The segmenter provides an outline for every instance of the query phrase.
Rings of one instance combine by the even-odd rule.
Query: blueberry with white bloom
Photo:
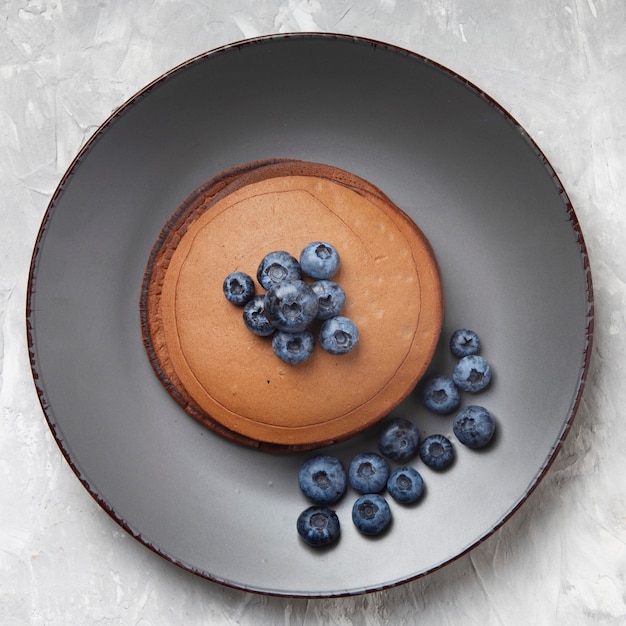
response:
[[[257,280],[265,289],[269,289],[274,285],[286,280],[299,280],[303,274],[298,260],[286,251],[273,251],[266,255],[262,260],[257,270]]]
[[[487,445],[491,441],[495,431],[495,423],[494,419],[488,410],[481,406],[471,405],[463,408],[456,416],[453,423],[453,431],[458,440],[463,444],[471,448],[481,448]]]
[[[326,242],[317,241],[307,244],[301,253],[299,261],[303,272],[311,278],[320,279],[327,279],[334,275],[339,268],[340,260],[339,254],[334,246]]]
[[[275,328],[266,317],[265,310],[265,300],[263,295],[256,295],[244,306],[243,315],[243,319],[246,326],[250,331],[259,336],[265,337],[274,333]]]
[[[319,338],[321,347],[328,352],[335,355],[341,355],[346,354],[352,350],[357,344],[359,340],[359,334],[358,329],[352,320],[343,316],[335,316],[323,322],[320,329]]]
[[[352,519],[354,524],[358,530],[367,535],[378,535],[384,531],[389,525],[392,519],[392,515],[389,505],[383,496],[376,494],[367,494],[361,496],[354,502],[352,510]]]
[[[305,361],[312,355],[315,345],[315,339],[313,333],[309,328],[299,332],[293,333],[282,331],[276,331],[272,338],[272,346],[275,354],[284,362],[293,365],[301,363]]]
[[[450,349],[453,355],[459,358],[479,353],[480,348],[480,341],[476,332],[468,329],[457,329],[452,335],[450,341]]]
[[[301,465],[298,476],[299,487],[304,495],[316,504],[330,504],[337,501],[345,492],[347,485],[347,476],[344,466],[338,458],[327,455],[318,455],[308,459]]]
[[[390,472],[389,463],[381,456],[373,452],[362,452],[354,456],[348,468],[348,480],[351,487],[361,494],[371,494],[380,492],[385,488]]]
[[[449,439],[442,435],[438,434],[434,434],[425,438],[421,444],[419,450],[420,457],[425,464],[434,469],[440,470],[448,467],[454,461],[454,449]]]
[[[345,303],[345,293],[342,287],[333,281],[327,280],[319,280],[311,284],[312,289],[318,297],[318,309],[317,318],[321,320],[326,320],[332,317],[339,315]]]
[[[474,393],[481,391],[487,387],[491,381],[492,374],[490,366],[484,358],[478,355],[470,355],[460,359],[454,369],[452,378],[455,384],[463,391]]]
[[[265,295],[265,312],[268,319],[277,329],[289,332],[297,332],[305,330],[316,317],[318,310],[318,298],[309,285],[302,280],[285,280],[269,288]]]
[[[441,375],[429,379],[426,383],[423,390],[423,401],[427,408],[436,413],[441,414],[448,414],[458,407],[460,403],[460,393],[453,380],[449,376]]]
[[[340,523],[336,512],[324,506],[314,505],[304,510],[298,517],[296,526],[298,534],[308,544],[315,547],[320,547],[328,545],[336,541],[340,535]]]
[[[408,504],[416,502],[422,497],[424,490],[424,482],[422,477],[418,471],[412,467],[399,467],[394,469],[389,478],[387,484],[387,490],[394,500],[404,504]]]
[[[394,418],[385,425],[379,436],[378,447],[380,452],[386,457],[398,462],[404,462],[415,456],[418,452],[420,440],[419,430],[415,424],[403,418]]]
[[[255,287],[253,279],[246,273],[240,271],[236,271],[229,274],[225,279],[223,283],[223,292],[228,301],[238,306],[243,306],[255,296]]]

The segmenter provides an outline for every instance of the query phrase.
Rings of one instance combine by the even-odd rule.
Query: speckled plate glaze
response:
[[[514,119],[477,87],[428,59],[383,43],[337,35],[303,34],[255,39],[220,48],[190,60],[153,82],[118,110],[102,126],[76,158],[54,194],[37,239],[30,274],[27,317],[33,375],[45,415],[61,450],[78,477],[107,513],[143,544],[177,565],[210,580],[249,591],[281,595],[315,597],[355,594],[380,589],[420,577],[454,560],[486,538],[516,511],[546,472],[570,426],[581,397],[591,344],[593,315],[591,280],[583,238],[571,202],[544,155]],[[470,326],[482,336],[483,354],[494,368],[494,383],[480,396],[463,398],[463,404],[482,403],[497,417],[498,435],[490,449],[478,453],[456,444],[457,460],[447,472],[435,473],[416,460],[426,484],[426,497],[415,507],[392,506],[394,521],[390,531],[377,541],[358,535],[349,513],[356,495],[350,492],[336,507],[344,530],[339,544],[324,552],[306,547],[295,534],[296,517],[307,505],[297,486],[297,469],[307,454],[272,455],[241,447],[208,431],[184,413],[155,378],[143,348],[138,305],[146,260],[163,224],[192,189],[227,168],[255,159],[294,158],[335,165],[371,181],[412,217],[430,239],[440,264],[446,304],[443,338],[430,371],[450,374],[454,362],[445,344],[453,329]],[[415,393],[394,412],[416,421],[424,435],[439,432],[452,437],[452,418],[430,415]],[[355,452],[376,448],[375,429],[327,450],[347,463]]]

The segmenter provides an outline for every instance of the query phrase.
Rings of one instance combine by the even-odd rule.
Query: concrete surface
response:
[[[512,3],[487,0],[132,0],[7,0],[0,11],[0,624],[89,624],[339,624],[536,625],[626,625],[626,430],[624,426],[626,343],[626,6],[622,0],[520,0]],[[140,88],[175,65],[199,53],[249,36],[298,31],[338,32],[375,38],[416,51],[458,72],[490,94],[524,126],[552,163],[574,203],[587,243],[594,280],[596,304],[595,342],[589,379],[577,419],[554,465],[527,503],[496,534],[465,557],[430,576],[389,591],[336,600],[293,600],[252,595],[209,583],[170,565],[124,533],[98,506],[74,476],[49,432],[35,393],[29,369],[24,320],[27,275],[33,243],[50,197],[75,154],[107,116]]]

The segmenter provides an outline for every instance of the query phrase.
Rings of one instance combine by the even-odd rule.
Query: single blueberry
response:
[[[454,449],[449,439],[444,436],[439,434],[427,436],[420,446],[419,451],[420,457],[425,464],[432,468],[440,470],[449,466],[454,459]]]
[[[448,414],[458,407],[460,403],[460,394],[458,389],[451,378],[445,375],[441,375],[429,379],[423,389],[423,401],[427,408],[436,413],[441,414]]]
[[[335,247],[328,243],[317,241],[307,244],[300,254],[300,265],[303,272],[311,278],[320,279],[327,279],[334,275],[339,267],[340,259],[339,255]]]
[[[383,457],[373,452],[363,452],[354,456],[348,468],[348,481],[352,488],[362,494],[372,494],[380,492],[385,488],[390,472],[389,464]]]
[[[329,280],[319,280],[311,284],[312,289],[318,297],[318,309],[317,318],[321,320],[326,320],[338,315],[343,307],[345,302],[345,291],[336,283]]]
[[[295,257],[284,251],[273,251],[266,255],[262,260],[257,270],[257,281],[266,289],[285,280],[299,280],[303,274],[300,265]]]
[[[295,333],[290,333],[283,331],[277,331],[272,338],[272,346],[275,354],[284,362],[292,365],[304,362],[312,355],[315,344],[314,336],[310,329],[306,329]]]
[[[275,327],[268,320],[265,313],[265,300],[263,295],[256,295],[244,306],[243,315],[243,319],[246,326],[250,331],[259,336],[269,336],[275,331]]]
[[[358,329],[352,320],[343,316],[335,316],[323,322],[320,329],[319,338],[320,344],[324,350],[335,355],[342,355],[348,353],[357,345],[359,338],[359,334]]]
[[[424,482],[422,477],[418,471],[412,467],[397,467],[391,474],[387,483],[387,489],[390,495],[397,501],[405,504],[417,502],[422,497],[424,490]]]
[[[495,422],[489,411],[483,407],[475,405],[470,405],[462,409],[455,418],[453,424],[453,431],[458,440],[463,444],[471,448],[480,448],[486,446],[491,440],[495,431]]]
[[[265,310],[267,318],[277,329],[289,332],[297,332],[305,330],[315,318],[318,311],[318,298],[308,284],[300,280],[286,280],[271,287],[265,294]]]
[[[450,349],[453,355],[460,358],[478,353],[480,349],[480,341],[478,335],[474,331],[466,329],[457,329],[452,335],[450,341]]]
[[[453,371],[453,382],[463,391],[474,393],[481,391],[489,385],[492,376],[491,369],[487,361],[483,357],[476,355],[470,355],[460,359]]]
[[[315,547],[320,547],[328,545],[336,541],[340,535],[340,523],[335,511],[325,507],[317,505],[313,505],[304,510],[298,517],[297,522],[297,531],[301,538],[308,544]]]
[[[354,503],[352,510],[352,519],[354,524],[358,530],[367,535],[377,535],[383,532],[387,528],[391,521],[392,517],[390,508],[387,502],[383,496],[376,494],[361,495]]]
[[[403,418],[394,418],[384,427],[379,436],[378,447],[381,453],[386,457],[398,462],[405,462],[416,455],[419,447],[420,437],[418,428],[411,422]]]
[[[223,283],[223,292],[228,301],[238,306],[243,306],[255,296],[255,287],[253,279],[246,273],[240,271],[236,271],[229,274],[225,279]]]
[[[345,470],[340,460],[335,457],[326,455],[320,455],[310,458],[303,463],[299,471],[298,480],[300,488],[304,495],[316,504],[330,504],[337,501],[345,492],[347,484],[347,478]]]

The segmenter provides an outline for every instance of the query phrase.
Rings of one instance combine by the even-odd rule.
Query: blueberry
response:
[[[354,524],[358,530],[367,535],[377,535],[387,528],[391,521],[391,510],[385,498],[377,494],[367,494],[359,497],[354,503],[352,510],[352,519]]]
[[[458,413],[453,422],[453,431],[458,440],[463,444],[471,448],[480,448],[486,446],[492,439],[495,429],[495,422],[488,410],[483,407],[475,405],[471,405],[464,408]]]
[[[427,408],[436,413],[441,414],[448,414],[459,406],[460,402],[460,394],[458,389],[451,378],[447,376],[442,375],[431,378],[427,382],[423,391],[423,399]]]
[[[300,254],[300,265],[303,272],[312,278],[319,279],[327,279],[337,272],[340,261],[339,255],[335,247],[328,243],[316,241],[307,244]]]
[[[449,439],[444,436],[439,434],[427,436],[420,446],[419,451],[420,457],[425,464],[434,469],[443,469],[449,466],[454,459],[454,450]]]
[[[283,251],[274,251],[266,255],[262,260],[257,271],[257,279],[262,286],[266,289],[285,280],[299,280],[303,274],[300,265],[297,260],[287,252]]]
[[[351,319],[343,316],[335,316],[323,322],[320,329],[319,338],[320,344],[324,350],[332,354],[341,355],[348,353],[357,345],[359,338],[359,333],[357,327]]]
[[[345,291],[336,283],[329,280],[320,280],[315,282],[310,286],[318,298],[318,311],[317,318],[321,320],[326,320],[339,314],[345,303]]]
[[[243,319],[246,326],[250,331],[259,336],[269,336],[275,331],[275,327],[268,320],[265,313],[265,301],[263,295],[256,295],[244,306],[243,315]]]
[[[424,490],[424,482],[422,477],[418,471],[412,467],[397,467],[391,474],[387,483],[387,489],[389,493],[396,501],[406,504],[415,502],[422,497]]]
[[[480,341],[478,335],[474,331],[466,329],[457,329],[452,335],[450,341],[450,349],[453,355],[460,358],[478,353],[480,349]]]
[[[318,311],[318,298],[308,284],[300,280],[287,280],[270,287],[265,295],[265,309],[267,318],[277,329],[289,332],[297,332],[306,329],[315,318]]]
[[[308,329],[295,333],[290,333],[283,331],[276,331],[272,339],[272,346],[275,354],[283,361],[289,364],[296,364],[304,362],[310,357],[313,352],[315,344],[314,334]]]
[[[385,487],[389,477],[390,469],[386,460],[381,456],[373,452],[363,452],[354,456],[348,469],[348,480],[351,487],[361,494],[371,494],[381,492]]]
[[[299,471],[298,478],[300,488],[304,495],[316,504],[330,504],[337,501],[345,492],[347,484],[347,478],[345,470],[340,460],[335,457],[324,455],[318,455],[307,460],[303,463]]]
[[[229,274],[225,279],[223,283],[223,292],[228,301],[238,306],[243,306],[255,296],[255,286],[253,280],[247,273],[236,271]]]
[[[460,359],[453,371],[453,379],[455,384],[462,390],[468,392],[475,393],[484,389],[491,382],[491,369],[488,363],[483,357],[476,355],[470,355]]]
[[[398,462],[404,462],[417,455],[420,439],[419,431],[413,423],[403,418],[394,418],[385,426],[379,436],[378,447],[381,453],[388,458]]]
[[[301,538],[308,544],[312,546],[319,547],[328,545],[336,541],[340,535],[340,522],[334,510],[318,505],[314,505],[306,509],[298,516],[297,523],[297,531]]]

